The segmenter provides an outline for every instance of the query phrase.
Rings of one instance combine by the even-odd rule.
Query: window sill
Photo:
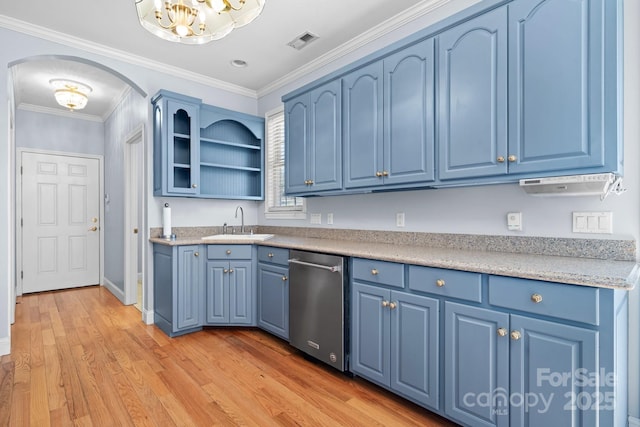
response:
[[[288,220],[306,220],[307,216],[306,212],[298,211],[281,211],[277,212],[265,212],[265,219]]]

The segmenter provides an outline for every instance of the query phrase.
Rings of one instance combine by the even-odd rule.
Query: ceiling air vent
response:
[[[310,43],[320,38],[314,34],[309,32],[305,32],[292,40],[287,45],[292,47],[296,49],[296,50],[300,50],[305,47]]]

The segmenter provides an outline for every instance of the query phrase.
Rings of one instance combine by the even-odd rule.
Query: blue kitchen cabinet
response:
[[[342,106],[341,81],[337,79],[287,101],[285,105],[285,190],[286,194],[299,194],[321,192],[331,190],[338,190],[342,188]]]
[[[384,165],[383,156],[383,61],[376,62],[353,71],[343,77],[343,96],[344,100],[343,117],[344,122],[343,139],[345,158],[345,189],[357,188],[381,185]]]
[[[617,69],[620,59],[617,53],[616,0],[517,0],[509,4],[509,172],[518,174],[554,171],[572,171],[605,172],[618,170],[618,134],[617,117],[620,113],[618,104]]]
[[[181,246],[169,246],[154,244],[154,323],[169,336],[175,336],[201,329],[203,322],[202,310],[203,268],[202,246],[197,245]]]
[[[154,114],[154,196],[165,196],[259,200],[263,198],[263,173],[264,119],[262,118],[203,104],[199,99],[188,97],[172,92],[161,90],[152,99]]]
[[[161,91],[152,99],[154,115],[154,196],[164,195],[185,196],[198,194],[199,170],[199,100],[197,99]]]
[[[509,318],[508,314],[477,307],[446,301],[444,309],[445,313],[444,339],[445,392],[444,399],[445,415],[466,425],[481,426],[509,426],[509,408],[496,405],[503,403],[502,396],[509,398],[509,343],[508,339]],[[501,399],[494,402],[496,396]]]
[[[433,181],[435,177],[434,166],[434,43],[432,38],[410,46],[343,76],[344,109],[345,188],[380,187],[387,185],[419,184]]]
[[[258,251],[258,275],[257,279],[258,295],[257,323],[259,327],[285,340],[289,340],[289,288],[288,249],[259,246]]]
[[[207,249],[206,276],[206,287],[205,291],[206,297],[206,312],[205,325],[253,325],[253,263],[251,259],[251,245],[208,245]]]
[[[200,108],[200,135],[199,162],[200,196],[213,198],[259,200],[263,198],[263,180],[264,158],[263,154],[264,138],[264,119],[258,117],[203,104]]]
[[[360,283],[354,282],[352,297],[352,338],[351,371],[361,376],[388,388],[424,406],[439,409],[439,396],[438,365],[439,361],[438,334],[439,305],[437,300]]]
[[[445,302],[444,354],[445,376],[445,415],[466,425],[481,426],[547,426],[551,425],[608,426],[624,425],[626,414],[626,345],[628,311],[626,292],[498,276],[488,276],[488,305],[481,307],[449,301]]]
[[[438,36],[439,80],[438,142],[439,152],[439,180],[506,174],[508,153],[507,142],[507,7],[502,7],[449,29]]]

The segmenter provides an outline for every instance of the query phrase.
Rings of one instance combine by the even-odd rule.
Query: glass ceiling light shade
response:
[[[69,109],[71,111],[77,110],[85,108],[88,101],[88,95],[92,90],[91,86],[75,81],[63,79],[52,79],[49,82],[54,89],[54,95],[58,104]]]
[[[166,0],[163,4],[162,0],[136,0],[136,8],[141,25],[155,35],[166,40],[187,44],[202,44],[223,38],[235,28],[243,26],[251,22],[260,15],[264,6],[265,0]]]

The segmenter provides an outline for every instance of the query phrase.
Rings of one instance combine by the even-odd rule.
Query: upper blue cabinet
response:
[[[300,195],[339,194],[412,188],[457,186],[515,182],[522,178],[607,172],[622,173],[621,106],[621,65],[620,0],[485,0],[449,18],[292,93],[284,96],[287,114],[287,167],[290,179],[296,175],[298,187],[288,180],[287,192]],[[325,84],[342,84],[342,112],[329,129],[336,130],[342,123],[343,186],[335,179],[333,187],[314,188],[309,172],[300,172],[316,155],[298,141],[310,138],[310,93]],[[337,178],[341,165],[331,163],[330,170]]]
[[[343,77],[344,121],[345,189],[433,182],[435,176],[434,167],[434,42],[430,39],[403,49],[380,60],[349,73]]]
[[[611,78],[615,84],[617,60],[615,40],[616,27],[606,28],[612,20],[605,18],[614,12],[616,1],[606,0],[518,0],[509,5],[509,157],[509,172],[523,173],[587,169],[595,172],[617,170],[615,114],[616,87],[606,80]],[[609,103],[614,103],[612,110],[606,109]]]
[[[440,180],[503,174],[507,173],[507,89],[507,7],[501,7],[450,29],[438,36],[439,80],[439,113],[438,117],[439,175]]]
[[[286,146],[285,159],[286,163],[285,172],[285,192],[292,194],[314,193],[340,189],[342,185],[342,119],[342,105],[341,84],[340,80],[334,80],[315,89],[291,99],[285,106],[285,134]]]
[[[263,153],[264,119],[216,107],[201,104],[200,100],[161,90],[152,100],[154,111],[154,196],[175,196],[209,198],[240,199],[258,200],[263,198]]]

